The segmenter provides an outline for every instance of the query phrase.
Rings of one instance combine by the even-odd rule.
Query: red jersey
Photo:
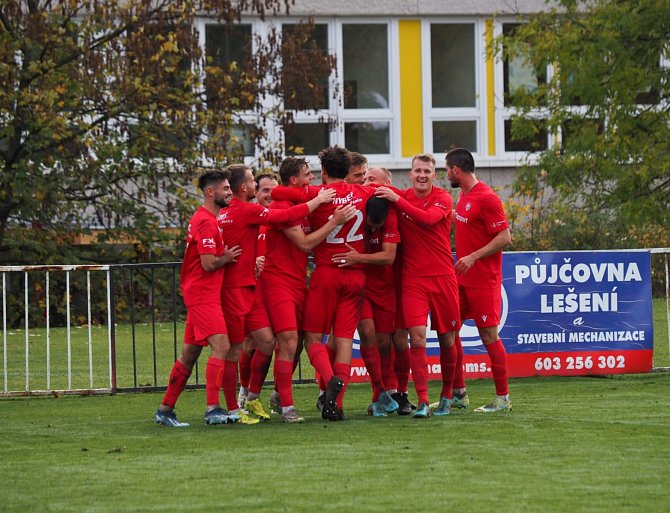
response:
[[[212,254],[219,257],[225,251],[221,233],[215,216],[205,208],[201,206],[196,210],[189,223],[186,239],[186,248],[181,270],[180,285],[186,307],[210,303],[220,303],[220,291],[224,274],[224,268],[222,267],[210,272],[204,270],[201,264],[200,254]]]
[[[236,262],[229,264],[229,271],[222,286],[229,288],[252,286],[256,285],[255,272],[256,248],[260,225],[284,223],[297,220],[309,214],[309,208],[305,203],[286,210],[270,210],[257,204],[233,199],[228,207],[221,210],[217,219],[228,248],[237,245],[243,250]]]
[[[308,254],[300,249],[284,234],[282,230],[299,225],[305,234],[311,233],[311,224],[307,215],[302,220],[268,227],[266,237],[267,254],[263,274],[268,276],[268,279],[279,279],[286,280],[298,287],[302,288],[306,287],[306,272],[308,260]],[[288,201],[273,201],[268,208],[272,210],[276,209],[280,210],[289,208],[294,204]]]
[[[509,227],[501,200],[489,186],[480,181],[466,195],[462,191],[455,208],[456,253],[458,258],[466,256],[488,244],[497,234]],[[476,261],[472,268],[464,274],[459,274],[457,278],[460,285],[479,288],[488,288],[500,285],[502,281],[502,251]]]
[[[265,256],[267,252],[267,232],[269,228],[266,226],[260,226],[259,232],[257,240],[256,251],[256,256]]]
[[[412,188],[405,190],[394,190],[400,197],[396,204],[399,214],[399,226],[403,244],[403,274],[406,278],[412,276],[431,276],[455,274],[453,258],[451,248],[450,234],[453,200],[447,192],[440,188],[433,186],[429,195],[419,199]]]
[[[376,253],[382,251],[382,245],[385,243],[400,243],[397,214],[394,208],[389,208],[388,216],[383,226],[374,232],[366,231],[366,253]],[[394,278],[393,267],[395,266],[391,265],[367,265],[365,269],[366,281],[366,294],[379,295],[387,294],[386,292],[393,289]]]
[[[310,217],[313,229],[317,230],[328,222],[336,208],[343,205],[354,204],[357,210],[356,215],[346,223],[338,226],[329,234],[327,238],[313,249],[315,266],[338,267],[332,260],[333,254],[349,252],[348,244],[361,253],[365,253],[365,231],[366,221],[365,206],[367,201],[374,193],[375,188],[356,184],[350,184],[343,181],[339,181],[326,186],[306,186],[301,189],[282,186],[275,187],[272,192],[272,198],[293,201],[307,201],[316,196],[321,188],[333,188],[336,192],[336,196],[331,203],[323,204],[313,211]],[[344,269],[362,269],[362,266],[352,266]]]

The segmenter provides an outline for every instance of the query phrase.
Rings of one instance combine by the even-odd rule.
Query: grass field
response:
[[[323,422],[314,407],[314,385],[297,386],[296,403],[308,420],[303,425],[284,425],[275,417],[262,425],[206,427],[202,419],[205,400],[204,391],[186,391],[177,406],[181,419],[192,423],[190,428],[178,430],[155,425],[151,419],[161,394],[125,394],[113,396],[8,399],[0,401],[0,512],[207,512],[211,511],[298,512],[340,511],[345,512],[433,511],[484,512],[662,512],[668,510],[670,455],[670,372],[602,378],[533,378],[510,380],[513,413],[488,415],[459,411],[448,417],[417,420],[405,417],[371,418],[364,414],[370,393],[368,385],[352,385],[345,404],[350,421],[337,423]],[[487,402],[494,390],[489,380],[476,380],[468,383],[474,406]],[[433,383],[430,396],[435,398],[439,391]]]
[[[531,378],[510,380],[514,410],[511,414],[483,415],[468,411],[422,421],[404,417],[373,419],[364,414],[370,398],[369,384],[351,385],[346,398],[347,423],[322,422],[314,406],[315,385],[296,387],[296,404],[308,421],[301,425],[283,425],[277,418],[258,426],[205,427],[203,419],[205,391],[185,391],[178,404],[179,418],[192,424],[187,430],[170,430],[154,424],[151,419],[162,395],[157,393],[86,397],[0,398],[0,512],[202,512],[211,510],[313,512],[463,511],[468,512],[665,512],[670,504],[670,372],[600,378]],[[156,325],[156,367],[151,356],[154,332],[150,326],[137,326],[135,352],[141,363],[133,375],[131,334],[128,326],[117,327],[118,386],[147,385],[164,383],[174,360],[174,326]],[[88,330],[74,328],[71,343],[73,387],[88,388]],[[20,390],[25,384],[25,334],[17,329],[8,333],[8,380]],[[654,367],[670,367],[665,300],[654,300]],[[63,329],[51,330],[51,388],[66,387],[67,343]],[[30,332],[31,389],[46,386],[43,330]],[[93,333],[95,386],[107,384],[107,331],[97,327]],[[468,381],[473,407],[489,401],[494,391],[490,380]],[[437,400],[438,384],[431,383],[431,399]]]

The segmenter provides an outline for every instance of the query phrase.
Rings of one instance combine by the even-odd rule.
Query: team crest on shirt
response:
[[[465,206],[465,210],[468,211],[471,209],[471,204],[469,201]]]

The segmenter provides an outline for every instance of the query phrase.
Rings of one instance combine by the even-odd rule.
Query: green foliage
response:
[[[516,222],[525,228],[514,231],[518,249],[588,249],[669,246],[670,235],[670,67],[661,65],[661,58],[667,58],[670,38],[670,3],[660,0],[619,1],[598,0],[591,2],[563,0],[558,7],[530,17],[512,33],[498,40],[498,50],[505,59],[522,56],[536,69],[553,69],[547,81],[534,91],[522,90],[512,98],[517,113],[513,120],[513,135],[518,138],[529,137],[536,128],[539,114],[557,145],[541,153],[519,172],[510,206]]]
[[[182,229],[195,205],[193,181],[203,165],[220,167],[243,158],[242,142],[232,129],[241,125],[241,105],[258,120],[249,127],[249,137],[257,144],[263,139],[270,115],[281,121],[283,114],[278,107],[270,108],[260,100],[269,92],[278,98],[297,87],[294,81],[282,81],[281,55],[286,69],[300,62],[302,83],[312,83],[335,63],[326,53],[312,52],[307,60],[283,48],[291,42],[270,34],[238,62],[208,62],[201,46],[195,13],[228,27],[245,14],[261,17],[287,11],[291,0],[190,0],[176,1],[112,0],[40,1],[12,0],[0,2],[0,263],[27,263],[137,261],[172,257],[181,250]],[[92,248],[78,248],[78,238],[83,235],[101,244]],[[266,148],[264,159],[277,159],[277,148]],[[302,34],[309,34],[311,24],[307,23]]]

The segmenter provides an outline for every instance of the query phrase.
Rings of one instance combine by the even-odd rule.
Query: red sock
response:
[[[508,389],[507,366],[507,356],[505,348],[501,340],[499,339],[495,342],[485,346],[489,355],[491,362],[491,367],[497,395],[505,395],[509,393]]]
[[[382,378],[381,363],[381,358],[377,344],[369,347],[360,346],[360,352],[368,372],[373,390],[373,402],[378,399],[380,393],[384,391],[384,383]]]
[[[180,395],[183,391],[190,376],[191,372],[178,360],[176,360],[169,377],[168,387],[162,400],[162,404],[173,409]]]
[[[394,369],[394,351],[391,349],[389,349],[389,353],[386,355],[380,353],[380,359],[382,375],[382,379],[387,389],[398,389],[398,381]]]
[[[225,360],[225,366],[223,376],[222,387],[228,410],[232,411],[236,410],[240,407],[237,402],[236,392],[237,386],[237,363],[229,360]]]
[[[439,397],[445,397],[449,399],[453,398],[453,389],[454,375],[456,367],[457,353],[457,349],[454,343],[450,348],[440,348],[440,357],[442,380],[442,389]]]
[[[340,393],[338,394],[336,402],[338,407],[343,410],[343,398],[348,384],[350,379],[351,365],[344,363],[334,363],[334,374],[343,380],[344,385]]]
[[[410,364],[415,388],[418,398],[418,402],[427,404],[429,403],[428,396],[427,362],[426,348],[424,347],[411,347],[409,351],[410,353]]]
[[[249,383],[249,392],[256,394],[260,394],[262,386],[268,373],[270,364],[272,359],[272,355],[265,355],[261,350],[256,350],[251,361],[251,375]]]
[[[327,352],[323,345],[318,343],[312,343],[307,349],[307,355],[312,365],[319,374],[321,379],[327,384],[333,376],[333,370],[329,361]]]
[[[327,355],[328,353],[328,358],[332,369],[335,359],[336,354],[336,350],[327,345],[324,345]],[[317,380],[319,385],[319,389],[323,391],[326,389],[328,382],[324,380],[322,376],[317,372]]]
[[[206,394],[207,406],[216,406],[220,404],[219,394],[221,389],[224,370],[226,362],[219,358],[209,357],[206,366]]]
[[[274,377],[278,393],[280,398],[281,406],[291,406],[294,404],[292,390],[292,361],[275,359],[274,366]]]
[[[459,335],[457,333],[456,339],[454,344],[457,350],[456,363],[455,371],[454,376],[453,388],[466,388],[464,379],[463,358],[464,353],[462,343]]]
[[[241,387],[249,388],[249,384],[251,373],[251,363],[254,353],[259,351],[252,351],[251,355],[244,351],[243,349],[240,353],[239,362],[239,382]]]
[[[397,378],[398,385],[397,388],[399,392],[408,392],[408,387],[409,375],[411,366],[410,363],[410,352],[409,348],[404,350],[395,352],[395,371]]]

